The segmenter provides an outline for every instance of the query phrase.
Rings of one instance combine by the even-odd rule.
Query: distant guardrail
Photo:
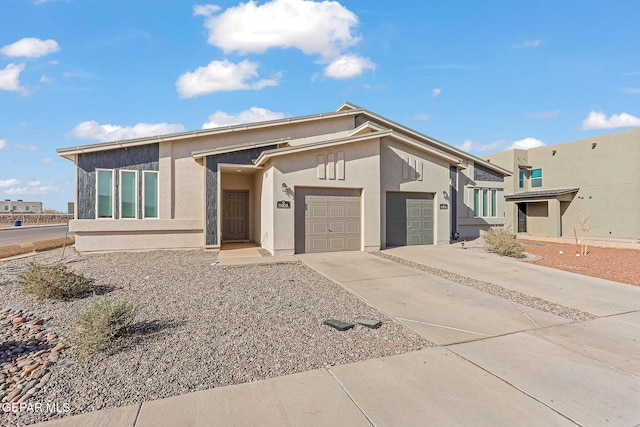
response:
[[[14,221],[21,221],[22,225],[39,224],[66,224],[75,217],[71,214],[49,214],[22,213],[18,214],[0,214],[0,224],[6,224],[10,225],[14,223]]]

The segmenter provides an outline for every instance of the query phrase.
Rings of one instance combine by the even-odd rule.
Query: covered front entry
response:
[[[249,237],[248,230],[248,217],[249,213],[248,204],[248,191],[226,190],[223,193],[223,217],[222,240],[228,242],[248,241]]]
[[[425,245],[434,243],[433,205],[434,193],[387,192],[386,197],[386,246]]]
[[[360,199],[361,191],[360,189],[314,188],[296,188],[295,201],[295,253],[350,251],[361,250],[361,203]]]

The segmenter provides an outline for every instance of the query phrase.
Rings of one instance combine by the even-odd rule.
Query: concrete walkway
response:
[[[208,390],[130,406],[91,413],[42,424],[48,426],[168,426],[285,425],[338,426],[347,425],[404,426],[421,425],[450,426],[576,426],[635,426],[640,424],[640,288],[575,275],[455,247],[418,247],[392,249],[393,255],[472,277],[478,275],[493,283],[602,316],[594,320],[576,322],[519,304],[376,256],[360,252],[300,255],[299,259],[438,345],[421,351],[316,370],[258,382]]]

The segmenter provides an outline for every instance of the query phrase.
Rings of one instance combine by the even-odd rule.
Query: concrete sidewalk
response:
[[[302,261],[429,339],[441,345],[410,353],[316,370],[258,382],[207,390],[126,407],[91,413],[42,424],[46,426],[163,426],[290,425],[333,426],[352,425],[401,426],[511,426],[515,425],[548,426],[634,426],[640,424],[640,313],[636,307],[640,296],[633,287],[519,263],[493,255],[445,247],[420,247],[406,252],[394,250],[396,254],[449,271],[464,271],[468,276],[482,273],[484,269],[495,269],[489,281],[507,286],[514,281],[526,282],[517,289],[545,295],[551,302],[556,295],[569,307],[581,306],[607,313],[605,317],[583,322],[577,322],[512,302],[376,256],[360,252],[301,255]],[[571,293],[554,289],[582,289],[584,294],[598,295],[603,301],[585,296],[571,298]]]

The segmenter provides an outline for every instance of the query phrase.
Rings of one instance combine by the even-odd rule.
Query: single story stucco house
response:
[[[348,250],[374,251],[391,246],[449,244],[451,240],[477,237],[482,229],[504,224],[504,177],[510,175],[509,171],[352,104],[346,102],[334,112],[160,136],[63,148],[58,153],[76,164],[75,219],[70,222],[70,230],[76,234],[76,248],[81,251],[154,249],[167,248],[219,248],[223,242],[254,241],[273,255]]]

